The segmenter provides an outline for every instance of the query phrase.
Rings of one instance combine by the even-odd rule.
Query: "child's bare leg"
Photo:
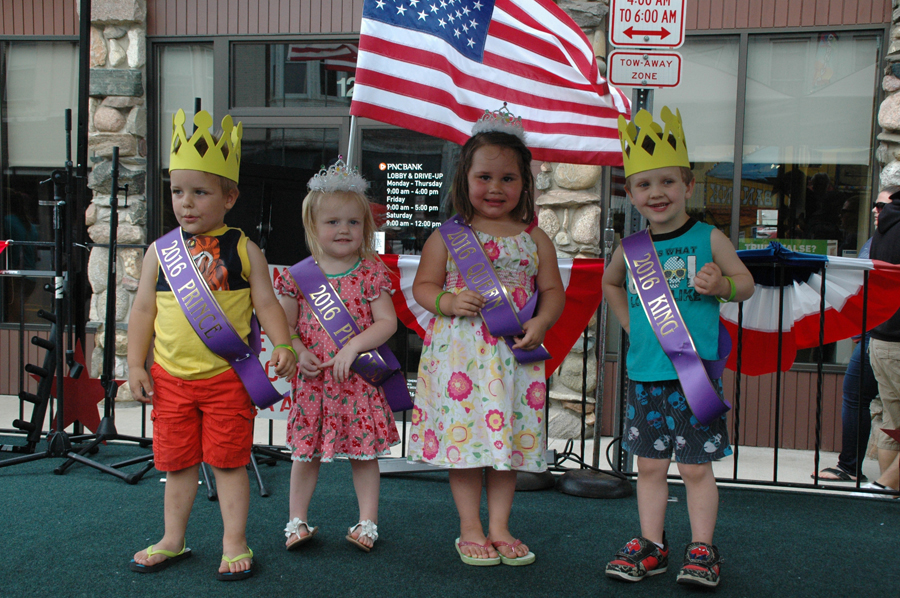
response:
[[[678,464],[679,472],[685,484],[690,522],[692,533],[692,542],[713,543],[713,536],[717,518],[718,504],[718,492],[711,462],[701,464]]]
[[[185,533],[192,506],[197,493],[198,486],[199,464],[177,471],[166,473],[166,482],[164,494],[164,519],[165,529],[163,538],[153,546],[155,550],[166,550],[177,553],[184,547]],[[168,558],[160,553],[148,558],[146,549],[140,551],[133,556],[136,563],[147,566],[155,565]]]
[[[378,513],[380,486],[380,470],[376,459],[365,460],[357,459],[350,459],[354,486],[358,501],[359,509],[359,521],[370,520],[377,525],[378,519]],[[361,535],[362,528],[357,528],[351,535],[364,545],[371,547],[375,542],[366,535]]]
[[[472,469],[450,469],[449,474],[450,486],[460,519],[460,542],[472,542],[482,545],[487,544],[487,539],[484,533],[480,516],[481,495],[484,477],[484,468]],[[461,546],[461,551],[468,556],[479,558],[497,558],[497,552],[493,547],[473,546]]]
[[[246,525],[250,501],[249,480],[245,467],[222,469],[213,467],[217,487],[218,497],[223,523],[224,532],[223,537],[223,555],[232,558],[248,552],[246,536]],[[251,568],[251,561],[249,557],[230,564],[222,560],[219,569],[220,573],[245,571]]]
[[[316,484],[319,480],[319,467],[322,463],[320,459],[314,459],[310,461],[292,461],[291,466],[291,488],[288,500],[288,511],[291,520],[298,518],[302,521],[309,521],[309,504],[316,488]],[[302,526],[297,532],[298,536],[302,538],[309,535],[309,530]],[[292,540],[288,537],[284,545]]]
[[[638,457],[637,498],[641,530],[641,535],[647,539],[658,544],[663,544],[664,523],[668,497],[667,474],[671,460]]]
[[[486,472],[487,485],[486,489],[489,518],[489,538],[491,542],[500,541],[512,544],[516,539],[511,534],[508,526],[510,513],[515,491],[516,471],[499,471],[489,467]],[[514,548],[508,547],[501,547],[497,550],[509,559],[527,555],[529,551],[527,546],[523,543]]]

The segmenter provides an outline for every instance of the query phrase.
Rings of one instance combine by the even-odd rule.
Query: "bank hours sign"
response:
[[[611,0],[610,21],[610,39],[613,45],[619,47],[661,48],[678,48],[683,44],[685,27],[684,17],[686,0]]]

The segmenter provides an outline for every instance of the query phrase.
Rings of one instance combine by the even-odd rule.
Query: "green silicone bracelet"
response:
[[[287,344],[280,344],[273,347],[276,349],[281,348],[285,348],[289,350],[294,354],[296,360],[297,358],[298,360],[298,355],[296,351],[291,345]]]
[[[733,301],[736,295],[736,287],[733,280],[730,276],[723,276],[729,282],[730,288],[730,294],[727,300],[717,296],[717,300],[721,303],[727,303]]]
[[[442,317],[447,317],[442,312],[440,308],[440,301],[443,296],[449,292],[445,291],[441,291],[437,296],[435,303],[436,311],[437,315],[441,316]]]

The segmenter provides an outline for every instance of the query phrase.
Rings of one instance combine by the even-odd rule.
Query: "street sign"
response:
[[[612,84],[620,86],[634,86],[646,88],[676,87],[680,84],[682,62],[681,57],[677,52],[623,51],[615,50],[608,57],[608,79]]]
[[[684,17],[686,0],[611,0],[610,19],[610,40],[613,45],[619,47],[664,48],[678,48],[683,44],[685,27]]]

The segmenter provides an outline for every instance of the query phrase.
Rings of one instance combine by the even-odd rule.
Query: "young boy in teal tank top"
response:
[[[642,534],[628,542],[605,567],[610,578],[634,582],[667,571],[669,548],[663,529],[668,496],[667,476],[673,452],[686,489],[692,536],[676,581],[715,588],[719,581],[721,559],[713,541],[719,498],[711,462],[732,453],[728,443],[726,414],[704,426],[691,412],[673,364],[664,352],[636,295],[621,245],[614,253],[602,279],[604,297],[630,338],[627,362],[629,376],[624,447],[638,457],[637,500]],[[752,276],[738,257],[729,239],[720,230],[689,218],[685,201],[693,195],[694,183],[679,113],[662,108],[665,131],[646,110],[640,110],[631,124],[620,117],[619,127],[626,175],[626,195],[646,221],[667,282],[701,359],[718,359],[718,302],[747,300],[755,290]],[[713,380],[714,387],[721,398],[721,380]]]

